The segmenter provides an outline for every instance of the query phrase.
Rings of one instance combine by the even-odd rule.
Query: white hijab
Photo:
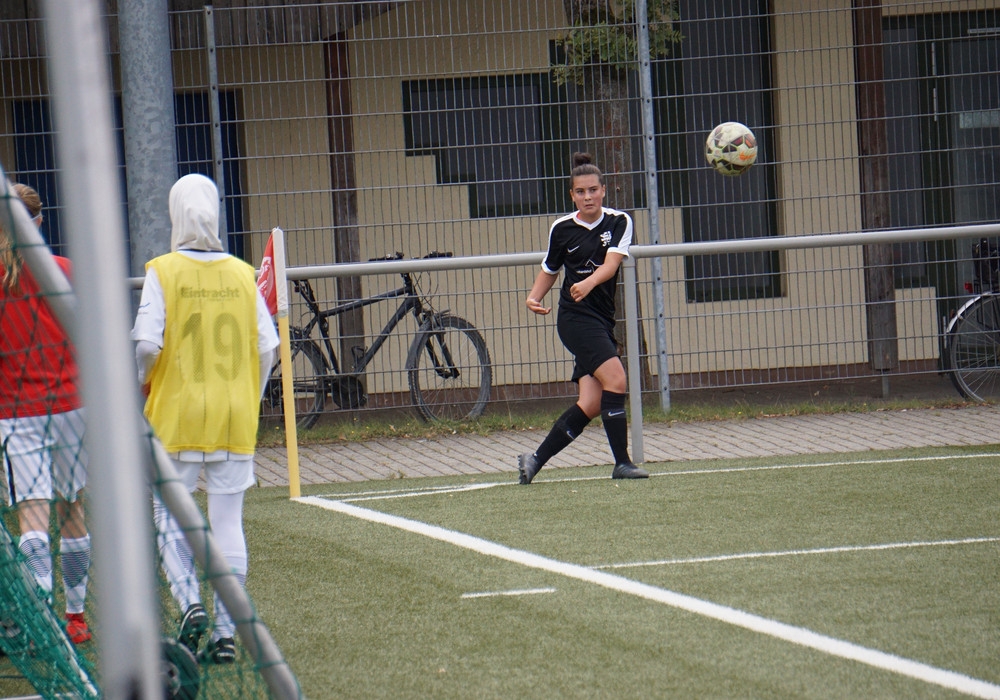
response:
[[[223,247],[218,233],[219,219],[219,198],[217,186],[208,178],[199,174],[189,174],[179,179],[170,190],[169,199],[169,211],[172,224],[171,241],[171,251],[175,252],[180,249],[223,252]]]

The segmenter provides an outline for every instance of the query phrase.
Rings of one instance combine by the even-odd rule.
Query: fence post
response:
[[[226,197],[227,189],[223,156],[223,139],[222,135],[220,97],[214,18],[214,9],[212,5],[205,5],[203,14],[206,46],[206,59],[209,77],[209,104],[211,125],[214,179],[218,189],[220,201],[219,216],[219,230],[224,251],[230,252]]]
[[[649,221],[650,244],[660,244],[659,236],[658,167],[656,155],[651,68],[649,57],[649,29],[647,0],[637,0],[636,6],[637,30],[637,41],[639,60],[639,80],[643,137],[643,148]],[[667,350],[663,282],[662,261],[660,257],[653,257],[651,263],[653,278],[653,292],[657,357],[657,377],[661,408],[665,411],[670,410],[669,377],[669,367]]]
[[[631,255],[623,259],[623,289],[625,304],[626,350],[630,408],[631,410],[632,454],[633,462],[640,463],[644,462],[642,405],[641,388],[640,352],[638,326],[639,320],[638,315],[636,261]]]

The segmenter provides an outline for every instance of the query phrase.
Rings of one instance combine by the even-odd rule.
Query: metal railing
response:
[[[942,241],[1000,236],[1000,224],[990,224],[904,230],[779,237],[707,242],[632,246],[623,267],[624,311],[626,358],[640,357],[640,323],[651,321],[639,315],[640,286],[636,272],[639,261],[647,259],[761,251],[786,251],[853,246],[879,245],[925,241]],[[464,271],[533,266],[540,263],[544,255],[538,252],[497,255],[405,260],[290,267],[287,271],[288,280],[358,277],[401,273]],[[642,461],[642,390],[630,392],[633,449],[636,461]],[[665,336],[655,337],[656,350],[661,356],[660,366],[670,366],[671,339]],[[502,327],[491,327],[483,330],[489,339],[515,334],[517,324],[512,322]],[[657,392],[660,408],[670,409],[670,381],[659,381]],[[628,362],[629,387],[642,387],[640,362]],[[514,300],[516,312],[520,313],[525,289],[505,292]],[[461,293],[494,296],[497,290],[467,289]],[[520,360],[526,364],[538,361],[538,357],[526,353]]]

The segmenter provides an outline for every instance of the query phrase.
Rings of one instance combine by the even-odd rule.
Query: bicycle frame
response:
[[[312,313],[312,317],[302,329],[305,337],[311,337],[312,329],[319,325],[322,342],[333,372],[337,374],[342,374],[329,329],[329,318],[392,299],[403,297],[401,304],[362,355],[355,358],[354,364],[349,373],[356,374],[363,372],[396,327],[411,312],[419,324],[423,320],[424,312],[423,304],[416,292],[410,273],[402,273],[404,284],[400,288],[361,299],[343,303],[326,310],[320,309],[307,282],[296,282],[296,288],[306,301],[307,305]]]
[[[309,279],[293,281],[295,292],[306,302],[309,314],[303,314],[304,325],[292,327],[293,341],[302,344],[293,350],[293,358],[301,351],[300,361],[305,363],[302,379],[295,379],[296,400],[302,403],[301,426],[312,427],[322,412],[328,395],[339,408],[357,408],[367,403],[367,391],[361,376],[402,320],[411,313],[417,324],[408,347],[404,369],[413,408],[422,420],[462,420],[480,416],[488,404],[492,379],[492,365],[484,337],[471,323],[444,310],[437,310],[418,292],[412,272],[400,272],[404,284],[396,289],[338,304],[328,310],[320,307]],[[400,303],[378,334],[364,334],[364,343],[371,339],[370,347],[351,347],[352,363],[345,359],[343,369],[334,348],[346,344],[343,338],[330,332],[329,318],[398,298]],[[283,413],[281,386],[272,376],[264,398],[265,409],[271,418]],[[453,254],[434,251],[423,258],[449,257]],[[402,253],[397,254],[375,260],[401,260]],[[311,334],[318,327],[322,337],[316,338]]]

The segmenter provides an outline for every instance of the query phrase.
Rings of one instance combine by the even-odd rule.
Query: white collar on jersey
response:
[[[600,224],[607,213],[606,209],[602,207],[602,214],[595,222],[591,223],[586,222],[579,218],[579,210],[572,215],[575,223],[589,230],[592,230]]]

